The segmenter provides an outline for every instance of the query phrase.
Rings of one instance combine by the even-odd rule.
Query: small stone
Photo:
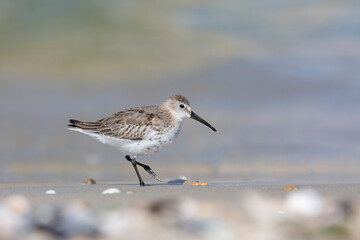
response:
[[[11,211],[17,214],[22,214],[27,213],[31,211],[31,207],[30,203],[28,199],[21,195],[12,195],[10,196],[5,198],[4,203]]]
[[[194,182],[190,185],[195,186],[208,186],[208,183],[204,182],[200,182],[196,181],[198,182]]]
[[[44,193],[49,195],[56,194],[56,191],[54,190],[48,190]]]
[[[87,179],[89,180],[84,181],[84,184],[89,185],[97,184],[96,183],[96,181],[92,178]]]
[[[295,185],[284,185],[282,189],[284,190],[282,191],[294,191],[298,190],[298,187]]]
[[[314,217],[318,215],[323,211],[324,207],[324,200],[322,196],[316,191],[313,189],[303,189],[296,192],[292,192],[287,196],[286,197],[284,201],[284,209],[288,212],[286,213],[291,213],[297,215],[301,215],[307,217]]]
[[[187,177],[183,175],[182,175],[178,177],[180,178],[179,179],[183,180],[187,180]]]
[[[188,181],[184,181],[183,184],[184,185],[191,185],[196,182],[192,181],[186,180]]]
[[[133,194],[133,192],[131,191],[127,191],[126,194]]]
[[[104,194],[117,194],[121,192],[119,189],[115,188],[110,188],[105,190],[101,193]]]
[[[183,185],[199,186],[208,186],[208,184],[209,183],[196,181],[188,180],[184,182],[183,181]]]
[[[199,186],[208,186],[208,183],[204,182],[201,182],[200,181]]]

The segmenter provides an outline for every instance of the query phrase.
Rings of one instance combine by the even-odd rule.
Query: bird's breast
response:
[[[180,126],[178,127],[171,127],[163,129],[156,129],[149,132],[145,138],[145,140],[158,142],[159,145],[166,145],[172,142],[175,137],[179,134],[180,130]]]
[[[148,155],[158,151],[162,148],[171,143],[178,134],[180,130],[180,127],[174,127],[170,128],[161,130],[157,129],[153,129],[146,134],[142,140],[132,140],[118,146],[119,150],[128,155],[137,156]]]

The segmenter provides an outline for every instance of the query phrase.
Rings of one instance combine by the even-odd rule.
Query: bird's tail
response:
[[[68,124],[68,129],[73,130],[78,130],[91,131],[95,132],[99,131],[97,129],[100,125],[100,123],[94,122],[85,122],[77,120],[71,119],[69,120],[70,124]]]

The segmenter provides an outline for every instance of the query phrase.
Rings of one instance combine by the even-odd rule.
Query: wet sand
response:
[[[0,184],[0,198],[2,199],[11,194],[20,194],[30,199],[35,205],[47,203],[64,203],[70,200],[78,199],[86,201],[95,208],[99,208],[109,206],[116,204],[124,204],[128,205],[135,204],[145,204],[152,201],[165,198],[178,198],[187,197],[197,199],[201,201],[213,201],[222,204],[232,204],[236,205],[241,197],[251,192],[255,192],[270,197],[283,197],[288,193],[282,189],[285,184],[259,183],[244,182],[246,183],[213,182],[209,182],[209,186],[188,186],[180,184],[158,183],[160,184],[149,184],[149,186],[142,187],[132,182],[106,182],[93,185],[86,185],[82,183],[53,184],[37,183],[15,184]],[[351,201],[360,203],[360,184],[297,184],[298,189],[305,189],[309,188],[314,189],[324,196],[325,198]],[[116,188],[120,190],[121,194],[105,195],[101,193],[108,188]],[[56,195],[48,195],[44,193],[48,190],[56,190]]]

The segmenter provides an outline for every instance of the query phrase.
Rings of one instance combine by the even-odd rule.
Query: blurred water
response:
[[[154,156],[141,158],[145,163],[149,159],[157,159],[150,162],[163,168],[181,165],[185,169],[197,164],[205,164],[217,168],[223,164],[239,164],[243,167],[257,165],[256,171],[272,171],[267,165],[276,164],[285,169],[296,169],[300,166],[310,171],[320,171],[341,173],[360,170],[358,161],[360,136],[360,113],[357,109],[360,99],[357,64],[348,64],[346,60],[330,59],[292,59],[273,61],[252,61],[240,59],[219,64],[218,67],[194,74],[178,76],[160,83],[134,84],[110,84],[82,89],[81,86],[57,83],[46,84],[16,83],[9,83],[1,89],[0,99],[2,136],[0,145],[3,169],[14,164],[34,164],[39,168],[40,176],[42,171],[56,171],[56,169],[41,170],[41,165],[68,166],[61,170],[67,177],[72,178],[79,174],[79,166],[83,165],[85,174],[88,167],[93,165],[101,171],[127,166],[122,155],[112,148],[101,144],[83,135],[66,130],[66,125],[69,118],[89,120],[96,120],[112,113],[129,107],[150,104],[158,104],[172,94],[181,93],[188,97],[194,110],[217,128],[219,132],[215,133],[191,119],[184,122],[182,132],[175,143]],[[333,67],[323,68],[324,64]],[[76,167],[71,169],[73,163]]]
[[[216,134],[193,120],[185,120],[180,136],[171,146],[152,156],[138,159],[151,165],[159,174],[169,178],[184,174],[206,178],[230,179],[271,179],[293,175],[292,180],[312,178],[327,181],[333,176],[354,176],[346,181],[358,181],[360,147],[360,112],[358,108],[360,101],[360,23],[358,19],[359,1],[296,1],[291,3],[281,0],[244,2],[240,1],[197,3],[178,3],[166,4],[160,9],[161,1],[147,10],[148,5],[134,4],[128,2],[99,4],[92,2],[85,9],[83,3],[78,2],[72,12],[67,10],[73,3],[66,1],[58,6],[48,2],[41,10],[31,6],[33,15],[18,3],[7,3],[0,27],[0,113],[1,181],[77,181],[89,176],[106,180],[131,180],[135,177],[132,168],[115,149],[101,144],[81,134],[68,131],[66,127],[69,118],[84,120],[97,120],[114,112],[135,106],[159,104],[170,95],[180,93],[188,97],[194,110],[218,129]],[[138,19],[133,13],[141,13]]]

